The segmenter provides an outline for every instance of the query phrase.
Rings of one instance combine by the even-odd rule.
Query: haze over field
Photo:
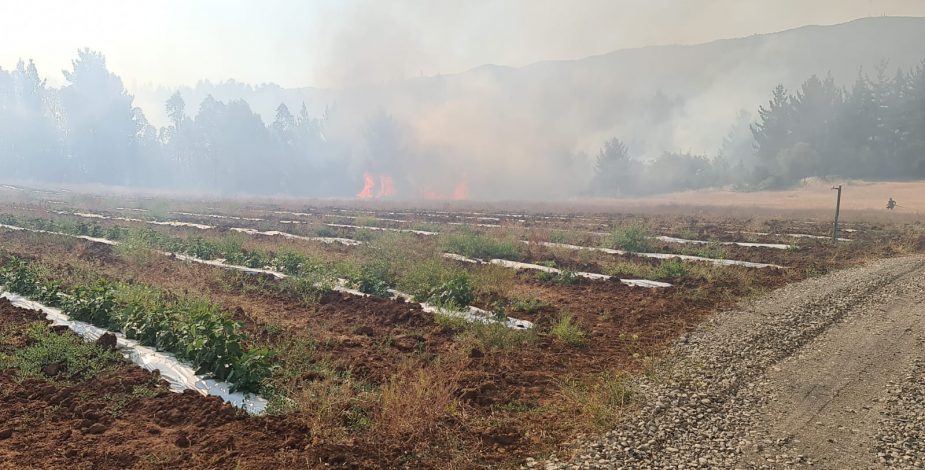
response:
[[[925,15],[925,5],[915,1],[780,2],[758,5],[730,1],[586,2],[468,2],[464,4],[353,2],[277,2],[265,9],[237,3],[161,3],[143,6],[112,2],[99,7],[49,2],[4,5],[0,28],[9,36],[0,59],[0,160],[10,167],[9,179],[58,183],[96,183],[237,194],[454,199],[553,199],[594,195],[621,196],[730,185],[741,188],[784,188],[806,177],[840,176],[873,179],[925,178],[925,17],[864,17],[874,15]],[[777,84],[776,104],[767,105]]]

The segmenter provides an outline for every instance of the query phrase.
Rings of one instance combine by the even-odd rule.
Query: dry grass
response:
[[[616,426],[632,401],[635,394],[630,376],[620,371],[607,371],[596,376],[565,380],[560,384],[562,400],[560,405],[570,410],[573,414],[573,424],[580,429],[588,431],[599,431],[608,430]]]
[[[390,440],[416,441],[430,439],[429,435],[437,431],[444,421],[462,412],[461,406],[456,397],[460,373],[466,365],[460,356],[448,355],[438,362],[431,364],[422,364],[417,361],[408,361],[401,365],[398,371],[381,388],[374,432]]]

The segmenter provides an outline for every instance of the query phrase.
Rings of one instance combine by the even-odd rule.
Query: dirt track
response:
[[[925,400],[914,392],[923,389],[917,364],[925,355],[925,257],[907,257],[881,261],[787,286],[740,310],[719,315],[674,348],[672,364],[640,383],[640,408],[621,427],[599,439],[582,443],[574,458],[548,462],[549,467],[620,468],[710,467],[737,468],[790,468],[810,465],[814,468],[874,468],[893,465],[903,467],[921,466],[925,457],[910,434],[909,422],[920,422],[925,414]],[[905,393],[896,392],[905,383]]]

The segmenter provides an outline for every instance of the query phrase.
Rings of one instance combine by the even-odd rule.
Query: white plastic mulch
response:
[[[729,266],[734,265],[752,268],[785,268],[782,266],[765,263],[761,263],[735,260],[719,259],[688,255],[664,253],[654,253],[634,252],[598,247],[589,247],[559,243],[545,242],[534,242],[524,241],[524,243],[533,243],[549,247],[577,250],[595,251],[618,255],[630,255],[660,259],[670,259],[674,258],[689,261],[697,261]]]
[[[290,239],[294,239],[310,241],[318,241],[324,243],[338,243],[350,246],[363,245],[362,241],[355,240],[347,238],[335,237],[313,237],[303,236],[277,231],[260,231],[255,229],[232,227],[230,230],[251,235],[278,236]]]
[[[542,265],[499,259],[492,259],[487,261],[478,259],[470,258],[461,255],[450,253],[444,253],[443,256],[449,259],[470,263],[489,264],[494,264],[515,269],[527,269],[543,271],[548,273],[559,274],[563,272],[560,269]],[[641,279],[619,279],[620,282],[629,286],[651,288],[660,288],[671,287],[671,284],[663,282]],[[611,280],[612,276],[598,273],[582,272],[573,273],[578,276],[594,280]]]
[[[775,234],[764,232],[748,232],[744,231],[740,232],[732,231],[727,231],[727,233],[741,233],[750,235],[763,236],[771,236],[778,235],[796,238],[823,239],[825,240],[833,238],[830,236],[824,236],[800,233],[791,233]],[[852,240],[851,239],[843,238],[837,238],[838,241],[843,241],[847,242]]]
[[[463,318],[469,321],[480,323],[496,323],[501,322],[514,329],[528,329],[534,327],[532,322],[509,317],[502,320],[497,319],[489,312],[470,305],[467,311],[455,311],[431,305],[427,303],[418,303],[424,311],[430,313],[439,313],[445,315]],[[208,265],[225,269],[241,271],[250,274],[260,274],[269,275],[278,279],[289,277],[284,273],[267,269],[253,268],[225,263],[223,259],[207,260],[180,253],[160,252],[162,254],[180,260]],[[90,241],[112,245],[119,245],[117,241],[78,236],[58,232],[42,231],[0,224],[0,228],[4,228],[57,235],[85,239]],[[339,278],[337,284],[333,286],[333,290],[340,292],[358,296],[367,296],[369,295],[354,289],[347,287],[347,281]],[[394,297],[411,303],[412,296],[395,290],[390,290]]]
[[[365,229],[379,231],[387,231],[411,233],[430,236],[439,234],[438,232],[426,231],[421,230],[403,229],[391,228],[368,226],[361,226],[344,224],[326,223],[324,225],[329,227],[342,228]]]
[[[233,405],[253,414],[263,414],[268,402],[263,398],[257,395],[232,392],[230,383],[207,378],[195,374],[195,368],[170,354],[142,345],[137,341],[125,338],[123,334],[109,331],[84,322],[73,320],[60,310],[28,299],[12,292],[1,291],[0,297],[9,299],[14,306],[43,312],[52,325],[64,325],[88,341],[94,341],[106,333],[113,333],[117,339],[117,347],[125,357],[137,365],[149,371],[157,371],[168,383],[171,390],[178,393],[188,389],[196,391],[203,395],[214,395]]]
[[[724,245],[731,245],[754,248],[788,249],[791,246],[787,244],[765,243],[742,242],[736,241],[716,241],[694,240],[665,236],[658,236],[654,238],[660,241],[671,243],[688,244],[695,244],[702,245],[714,243]]]

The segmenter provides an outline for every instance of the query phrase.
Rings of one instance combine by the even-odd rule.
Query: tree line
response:
[[[826,178],[837,177],[876,180],[898,180],[925,179],[925,62],[909,70],[898,68],[890,75],[886,62],[882,62],[875,68],[873,77],[861,70],[850,89],[838,87],[832,75],[808,77],[794,94],[779,85],[774,89],[768,103],[759,107],[757,119],[743,127],[743,114],[727,137],[717,156],[669,152],[648,161],[633,156],[625,144],[616,138],[605,143],[596,158],[595,174],[591,186],[591,193],[605,195],[632,195],[730,185],[743,189],[773,189],[791,186],[808,177]],[[748,138],[743,139],[742,129],[747,129]]]
[[[313,118],[304,104],[295,112],[281,103],[269,125],[242,100],[222,102],[206,96],[192,114],[179,92],[164,103],[170,123],[159,129],[150,124],[118,76],[108,70],[103,54],[83,48],[64,75],[65,83],[59,88],[49,87],[33,63],[20,61],[14,70],[0,69],[0,160],[6,180],[97,184],[166,189],[181,189],[219,193],[281,194],[300,196],[353,196],[362,186],[363,172],[394,174],[396,187],[414,187],[401,177],[429,160],[408,158],[408,130],[383,110],[360,122],[361,143],[332,138],[327,131],[331,112]],[[739,115],[717,155],[699,155],[688,152],[667,152],[652,159],[636,154],[616,137],[606,142],[596,157],[589,193],[599,195],[640,195],[729,185],[744,189],[783,188],[809,177],[839,177],[884,180],[925,179],[925,62],[909,70],[898,69],[889,74],[886,62],[874,68],[872,76],[860,70],[851,88],[840,88],[831,75],[809,77],[794,94],[779,84],[754,118],[746,112]],[[585,156],[565,159],[589,161]]]
[[[208,96],[190,118],[183,98],[177,92],[165,104],[171,123],[160,130],[151,125],[140,108],[133,106],[133,97],[126,91],[120,78],[108,70],[105,58],[101,53],[84,48],[64,73],[65,85],[58,89],[48,86],[33,62],[19,62],[14,70],[0,70],[0,160],[6,177],[15,180],[31,180],[55,183],[88,183],[137,187],[183,189],[221,193],[241,192],[314,196],[343,194],[355,185],[342,146],[325,139],[325,118],[311,118],[304,104],[295,114],[283,103],[277,109],[275,120],[269,126],[242,100],[223,103]]]

